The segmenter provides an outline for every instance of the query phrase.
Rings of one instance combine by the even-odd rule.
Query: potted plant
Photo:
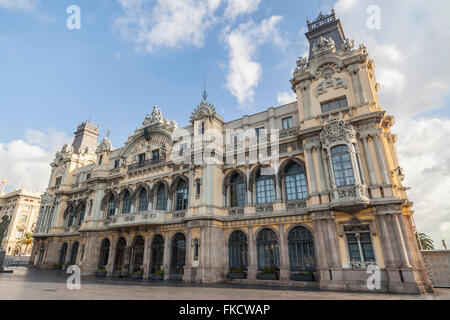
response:
[[[96,276],[99,277],[106,277],[107,273],[107,270],[104,268],[99,268],[96,272]]]
[[[151,274],[151,279],[156,280],[164,280],[164,274],[165,274],[164,270],[160,268],[155,271],[155,273]]]
[[[117,269],[119,270],[115,270],[112,275],[114,278],[120,278],[121,276],[121,269]]]
[[[292,275],[292,279],[295,281],[304,281],[313,282],[314,280],[314,275],[312,271],[302,271],[295,273]]]
[[[132,279],[142,279],[143,275],[143,274],[142,270],[138,270],[134,272],[133,272],[131,276]]]
[[[243,267],[239,267],[241,268],[237,268],[231,269],[229,273],[228,274],[228,278],[231,279],[244,279],[246,278],[246,274]]]
[[[269,267],[271,268],[264,268],[262,272],[258,274],[258,279],[263,280],[278,280],[278,272],[277,268],[273,267]]]
[[[63,266],[63,265],[59,263],[55,263],[57,264],[54,264],[54,269],[59,270],[61,270]]]

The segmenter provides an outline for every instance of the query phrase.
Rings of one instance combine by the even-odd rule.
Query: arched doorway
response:
[[[132,251],[133,249],[133,257],[132,262],[133,270],[131,271],[135,272],[140,271],[143,264],[144,249],[145,245],[145,241],[143,237],[142,236],[138,236],[134,239]]]
[[[151,246],[151,271],[150,269],[151,274],[153,274],[162,267],[163,263],[164,247],[164,240],[162,236],[160,235],[156,235],[153,239]]]
[[[290,262],[290,267],[291,271],[314,271],[316,268],[316,264],[315,257],[313,236],[310,230],[303,226],[299,226],[293,228],[288,235],[288,242]]]
[[[279,270],[279,251],[278,238],[276,234],[273,230],[267,228],[262,230],[258,233],[257,240],[258,267],[261,272],[270,269]]]
[[[110,243],[109,239],[105,238],[102,242],[101,245],[99,259],[98,268],[100,269],[104,269],[107,264],[108,264],[110,248]]]
[[[70,259],[69,265],[76,265],[78,252],[79,244],[77,241],[72,245],[72,247]]]
[[[68,248],[68,244],[67,243],[63,243],[63,244],[60,251],[59,263],[61,266],[65,264],[67,253]]]
[[[181,280],[184,274],[184,269],[186,257],[186,243],[185,236],[181,233],[176,233],[172,240],[172,255],[170,273],[170,279]]]
[[[115,258],[114,265],[114,271],[120,271],[122,267],[124,261],[124,257],[126,244],[126,241],[122,236],[118,241],[116,248]]]

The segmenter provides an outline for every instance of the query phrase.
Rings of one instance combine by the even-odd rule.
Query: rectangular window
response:
[[[262,127],[257,128],[255,129],[256,135],[256,137],[260,137],[260,135],[264,132],[262,131],[266,128]]]
[[[141,154],[139,154],[138,157],[138,164],[141,166],[143,166],[145,162],[145,153]]]
[[[62,179],[62,177],[57,177],[59,178],[56,178],[55,186],[57,186],[61,185]]]
[[[282,129],[288,129],[293,127],[293,118],[291,117],[286,118],[282,119]]]
[[[375,257],[374,253],[371,239],[370,232],[360,232],[360,231],[356,233],[354,232],[347,232],[346,235],[350,262],[375,262]]]
[[[120,163],[120,161],[118,158],[116,161],[115,159],[114,166],[115,169],[119,167]]]
[[[91,179],[91,174],[89,174],[91,173],[87,174],[86,179],[87,180]]]
[[[99,166],[102,165],[103,157],[103,155],[100,155],[99,158],[98,164]]]
[[[338,99],[322,103],[321,104],[322,112],[324,113],[344,108],[348,106],[347,98],[345,97],[343,97]]]
[[[157,150],[153,150],[152,153],[152,162],[154,163],[159,162],[160,158],[160,153],[159,149]]]
[[[270,203],[274,202],[274,186],[273,181],[270,177],[265,179],[258,179],[256,182],[256,186],[257,204],[261,204]]]

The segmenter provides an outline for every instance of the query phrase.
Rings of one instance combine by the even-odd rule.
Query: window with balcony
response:
[[[286,193],[286,197],[288,201],[294,200],[307,199],[308,193],[306,179],[304,168],[295,163],[293,163],[286,169],[285,173]]]
[[[176,205],[175,210],[177,211],[181,211],[186,209],[188,205],[188,188],[186,183],[183,179],[178,185],[176,191]]]
[[[292,117],[288,117],[283,119],[282,120],[282,129],[288,129],[293,127],[293,119]]]
[[[148,206],[147,193],[146,189],[142,188],[139,194],[139,200],[138,198],[139,203],[138,210],[140,212],[144,212],[148,210]]]
[[[256,198],[257,204],[263,204],[270,203],[274,202],[275,196],[274,187],[274,183],[272,177],[273,176],[261,176],[261,175],[256,178]]]
[[[156,163],[160,161],[160,151],[158,148],[157,150],[153,150],[152,153],[152,163]]]
[[[337,99],[322,103],[321,104],[322,112],[324,113],[332,111],[337,110],[344,108],[348,106],[347,98],[346,97],[342,97]]]
[[[115,198],[111,193],[111,195],[109,199],[107,215],[108,218],[112,216],[114,216],[115,212]]]
[[[157,201],[156,210],[158,210],[165,211],[166,209],[167,204],[166,189],[164,185],[162,184],[161,184],[158,189],[157,194]]]
[[[235,174],[233,178],[231,179],[230,184],[230,207],[237,207],[244,206],[245,204],[245,189],[244,182],[242,178],[239,174]]]
[[[130,213],[131,205],[131,197],[129,191],[126,191],[126,192],[123,198],[122,213],[122,214],[126,214]]]
[[[114,165],[114,169],[115,169],[119,168],[120,162],[120,161],[118,158],[116,161],[115,159]]]
[[[342,187],[355,185],[355,180],[353,168],[351,159],[350,154],[346,145],[341,145],[331,149],[332,161],[333,170],[335,178],[336,186],[338,187]]]
[[[143,154],[139,154],[138,157],[138,165],[140,166],[144,166],[145,162],[145,153],[141,153]]]

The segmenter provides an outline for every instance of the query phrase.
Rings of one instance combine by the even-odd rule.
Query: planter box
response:
[[[258,274],[258,279],[263,280],[278,280],[278,274],[276,273],[270,273],[264,274],[266,273],[262,273]]]
[[[297,273],[292,275],[292,280],[297,281],[302,281],[313,282],[314,280],[314,275],[312,274],[305,274]]]
[[[113,272],[112,275],[113,278],[120,278],[121,277],[121,273]]]
[[[106,277],[107,273],[108,272],[98,272],[97,270],[96,275],[98,277]]]
[[[246,279],[246,273],[234,273],[230,272],[229,274],[228,272],[228,279]]]
[[[138,274],[136,274],[132,273],[131,276],[132,279],[141,279],[143,278],[143,274],[142,273]]]
[[[155,280],[164,280],[164,274],[151,274],[150,277],[150,279]]]

